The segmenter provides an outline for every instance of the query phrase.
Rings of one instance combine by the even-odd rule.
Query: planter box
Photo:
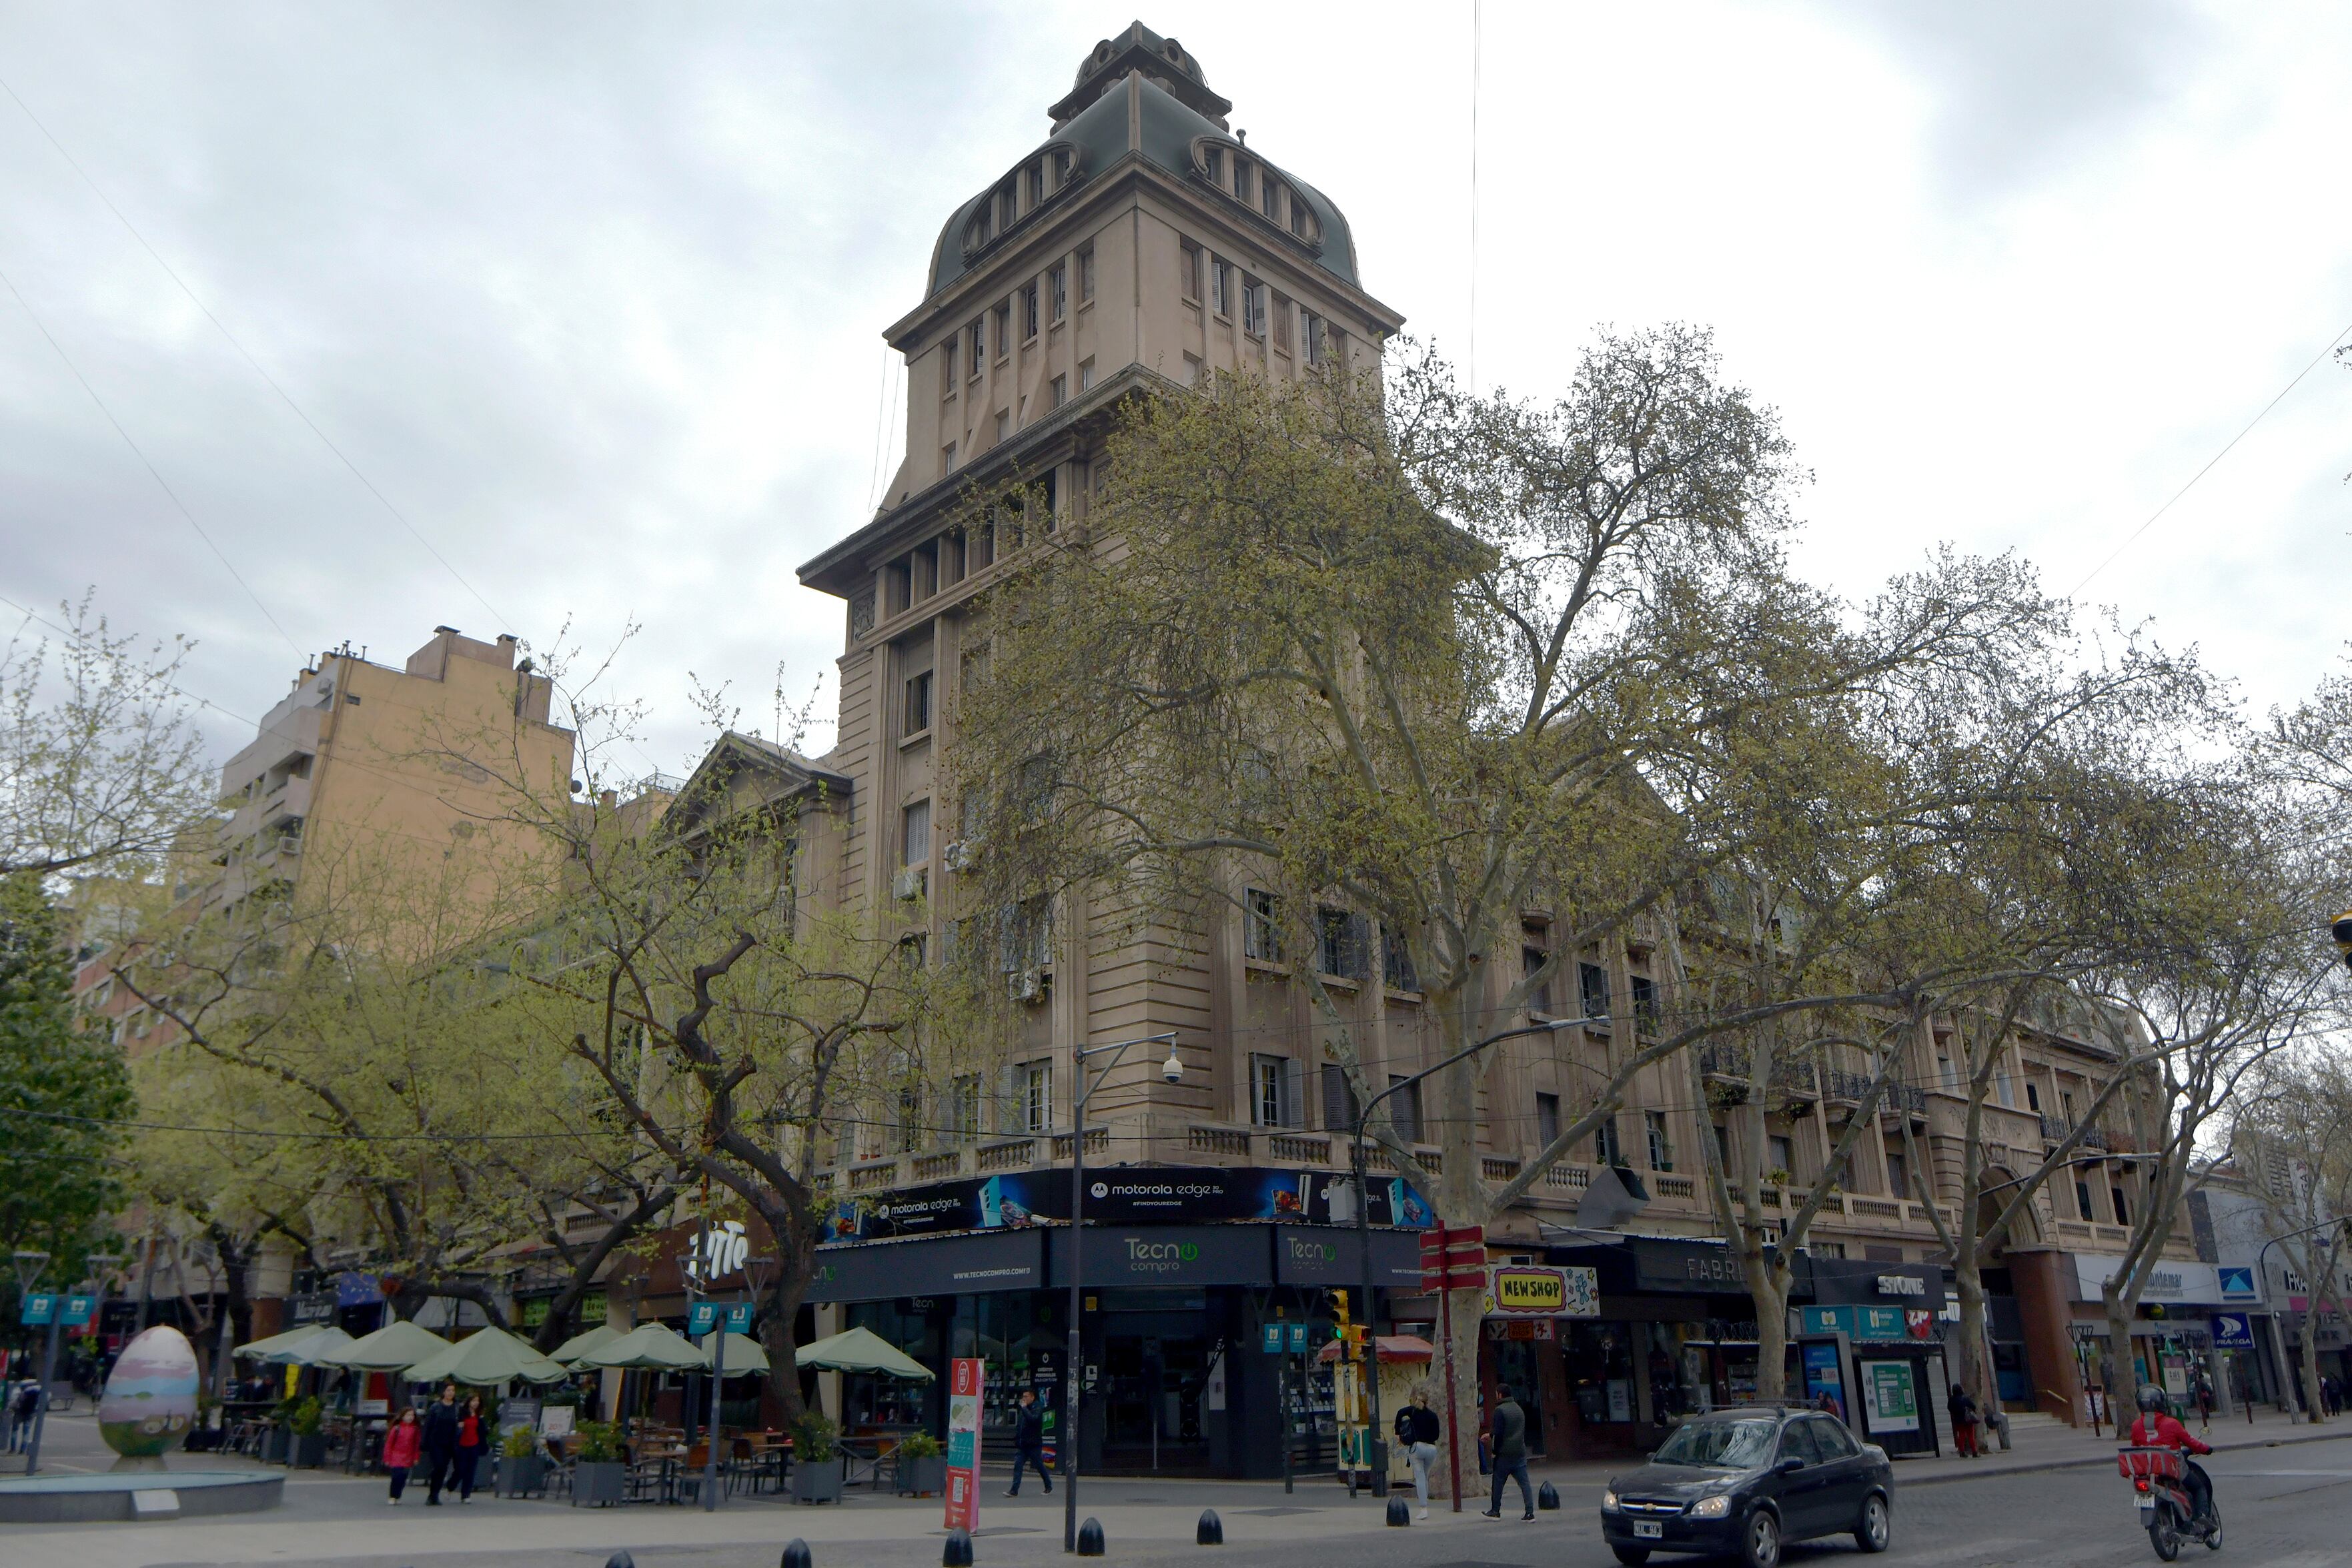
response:
[[[293,1439],[293,1468],[316,1469],[322,1468],[326,1461],[327,1438],[323,1433],[295,1436]]]
[[[625,1499],[626,1466],[619,1461],[581,1462],[576,1463],[573,1471],[572,1503],[573,1507],[620,1505]]]
[[[543,1455],[535,1453],[519,1457],[501,1455],[497,1459],[496,1491],[498,1496],[514,1498],[543,1495],[547,1486],[548,1461]]]
[[[837,1457],[821,1461],[793,1461],[790,1470],[793,1501],[804,1503],[839,1502],[841,1497],[844,1479],[844,1459]]]
[[[947,1458],[943,1453],[939,1455],[898,1458],[896,1466],[896,1490],[898,1495],[931,1496],[943,1495],[946,1490]]]
[[[263,1456],[265,1463],[284,1463],[288,1459],[290,1434],[285,1427],[272,1427],[266,1436]]]

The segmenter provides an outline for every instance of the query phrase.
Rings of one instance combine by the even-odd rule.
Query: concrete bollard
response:
[[[782,1555],[780,1568],[813,1568],[813,1558],[810,1549],[804,1540],[795,1537],[784,1546]]]
[[[1555,1486],[1548,1480],[1541,1484],[1538,1492],[1537,1506],[1539,1511],[1559,1511],[1561,1506],[1559,1495]]]
[[[1200,1518],[1196,1531],[1196,1544],[1205,1546],[1223,1544],[1223,1534],[1221,1519],[1213,1509],[1204,1509]]]
[[[1077,1555],[1099,1557],[1105,1554],[1105,1541],[1103,1529],[1098,1520],[1090,1516],[1080,1524],[1077,1538]]]
[[[960,1527],[948,1531],[942,1557],[942,1568],[971,1568],[973,1562],[973,1551],[971,1539],[968,1531]]]
[[[1384,1523],[1391,1527],[1409,1527],[1412,1522],[1411,1505],[1404,1495],[1391,1492],[1386,1506]]]

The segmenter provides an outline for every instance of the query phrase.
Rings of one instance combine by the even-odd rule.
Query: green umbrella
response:
[[[536,1351],[528,1343],[494,1327],[486,1328],[410,1366],[406,1374],[412,1381],[429,1382],[453,1381],[473,1386],[489,1386],[518,1378],[543,1384],[569,1378],[572,1370]]]
[[[270,1364],[312,1366],[339,1364],[334,1359],[356,1342],[340,1327],[313,1325],[309,1331],[291,1337],[278,1336],[280,1342],[264,1354],[263,1358]]]
[[[619,1338],[625,1332],[606,1322],[571,1337],[549,1354],[551,1359],[569,1364],[576,1363],[589,1352]]]
[[[796,1349],[795,1365],[824,1370],[878,1374],[906,1380],[932,1381],[936,1375],[867,1329],[859,1326]]]
[[[319,1324],[307,1324],[249,1343],[236,1349],[233,1354],[237,1358],[266,1358],[278,1350],[290,1346],[319,1332]]]
[[[352,1369],[377,1372],[395,1372],[425,1361],[450,1349],[452,1343],[409,1321],[395,1321],[359,1339],[331,1358],[331,1364]]]
[[[740,1333],[729,1333],[724,1337],[723,1372],[729,1376],[767,1372],[771,1367],[765,1349],[758,1341]],[[697,1344],[708,1362],[710,1347],[710,1336],[705,1335]]]
[[[658,1322],[642,1325],[577,1358],[581,1366],[660,1371],[702,1369],[708,1366],[708,1358],[693,1343]]]

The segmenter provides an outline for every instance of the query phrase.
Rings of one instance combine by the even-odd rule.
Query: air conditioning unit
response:
[[[893,896],[898,900],[908,901],[923,898],[927,891],[927,867],[910,866],[900,869],[895,875],[893,883]]]
[[[1007,996],[1013,1000],[1034,1002],[1042,999],[1044,993],[1043,974],[1037,969],[1026,969],[1007,974]]]
[[[981,846],[977,841],[956,840],[947,841],[942,848],[942,859],[947,869],[958,873],[969,873],[977,867]]]

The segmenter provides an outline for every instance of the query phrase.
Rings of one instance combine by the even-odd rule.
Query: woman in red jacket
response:
[[[482,1396],[478,1392],[468,1396],[457,1423],[458,1432],[456,1453],[456,1477],[461,1503],[470,1503],[478,1465],[486,1445],[488,1423],[483,1412]]]
[[[385,1436],[383,1450],[383,1461],[390,1476],[390,1505],[398,1506],[409,1475],[420,1456],[422,1428],[415,1409],[412,1406],[403,1409]]]

